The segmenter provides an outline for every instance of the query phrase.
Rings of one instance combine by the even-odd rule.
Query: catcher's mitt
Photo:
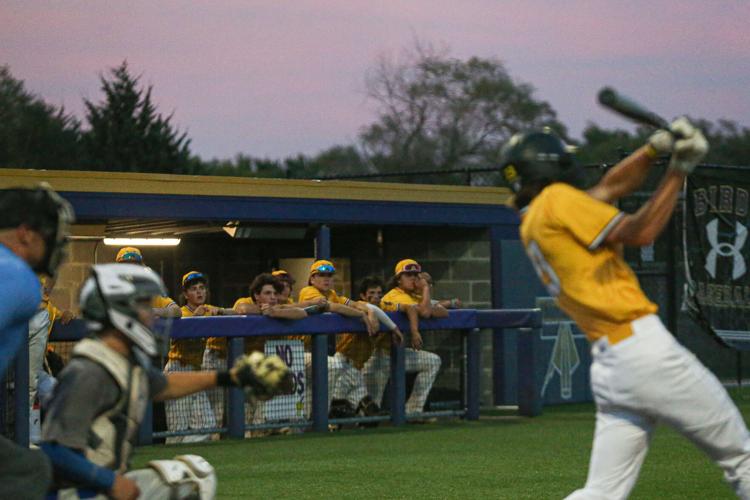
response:
[[[265,401],[277,395],[291,393],[293,388],[293,381],[291,373],[282,359],[278,355],[266,356],[259,352],[254,352],[249,355],[244,355],[237,359],[234,365],[230,370],[230,375],[234,383],[245,388],[246,395],[258,400]]]

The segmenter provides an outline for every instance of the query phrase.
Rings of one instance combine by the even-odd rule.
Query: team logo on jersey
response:
[[[554,377],[556,372],[560,377],[560,394],[561,398],[567,400],[572,398],[572,385],[573,375],[580,364],[580,358],[576,348],[575,341],[570,322],[560,322],[558,328],[555,342],[545,378],[541,392],[542,397],[544,397],[548,384]]]
[[[732,258],[732,280],[736,280],[743,276],[747,270],[745,259],[742,254],[742,250],[746,242],[748,235],[748,229],[738,221],[735,221],[734,243],[723,242],[719,242],[719,220],[715,218],[706,224],[706,229],[707,239],[711,247],[706,257],[705,269],[712,278],[716,278],[716,272],[717,260],[719,256]]]

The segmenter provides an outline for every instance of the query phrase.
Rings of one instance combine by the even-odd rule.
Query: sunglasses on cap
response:
[[[143,259],[141,254],[134,252],[126,252],[120,257],[120,261],[123,262],[134,262],[141,263]]]
[[[419,264],[415,263],[408,263],[410,264],[406,264],[401,272],[404,273],[417,273],[421,272],[421,267]]]
[[[183,285],[191,281],[200,279],[205,281],[206,280],[205,276],[201,273],[197,272],[193,272],[184,277],[183,281]]]
[[[328,264],[324,264],[315,268],[314,271],[316,273],[322,273],[333,274],[335,273],[335,269],[332,265]]]

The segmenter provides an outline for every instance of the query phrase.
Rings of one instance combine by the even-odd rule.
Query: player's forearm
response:
[[[422,295],[420,303],[416,305],[419,316],[426,319],[431,317],[433,309],[432,304],[430,288],[425,286],[422,290]]]
[[[338,313],[339,314],[350,317],[362,318],[366,315],[364,312],[359,310],[352,307],[341,304],[334,303],[330,303],[329,308],[330,312]]]
[[[293,320],[302,319],[308,316],[304,309],[298,307],[282,306],[273,306],[269,311],[268,316],[279,319],[288,319]]]
[[[449,316],[449,313],[447,309],[441,305],[440,306],[439,304],[432,307],[432,317],[435,318],[445,318]]]
[[[634,214],[625,216],[621,222],[616,226],[607,238],[607,243],[621,243],[632,246],[640,246],[647,245],[653,242],[663,230],[673,213],[684,179],[684,175],[676,170],[669,170],[660,185],[648,201]]]
[[[197,371],[195,372],[171,372],[166,374],[167,382],[166,388],[154,397],[154,401],[162,401],[182,397],[197,392],[213,388],[217,385],[217,371]]]
[[[84,487],[106,492],[112,488],[115,478],[115,473],[111,470],[97,465],[87,459],[81,452],[56,443],[42,443],[40,447],[49,459],[57,475],[71,481],[78,487]]]
[[[156,316],[164,318],[181,318],[182,314],[180,307],[175,304],[171,304],[165,308],[153,308],[153,311]]]
[[[593,197],[608,203],[612,203],[623,197],[628,195],[640,187],[646,179],[653,161],[654,156],[653,149],[647,145],[642,147],[610,169],[596,185],[587,192]]]
[[[409,321],[410,329],[411,334],[419,333],[419,312],[415,306],[408,306],[404,311],[406,314]]]

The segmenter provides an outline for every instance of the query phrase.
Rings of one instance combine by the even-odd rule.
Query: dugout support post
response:
[[[390,395],[391,423],[395,426],[401,426],[406,423],[405,402],[406,398],[405,359],[405,348],[403,342],[399,345],[391,344],[390,359]]]
[[[321,225],[317,230],[315,241],[315,256],[316,260],[329,260],[331,257],[331,231],[329,226],[325,225]]]
[[[503,304],[502,240],[505,235],[502,226],[493,226],[489,228],[490,251],[491,303],[493,309],[503,309]],[[504,372],[505,360],[505,341],[503,329],[495,328],[492,335],[492,361],[493,401],[495,405],[506,404],[507,400]]]
[[[21,343],[18,353],[15,359],[14,370],[14,402],[16,410],[14,425],[15,440],[17,444],[23,447],[29,447],[30,429],[29,384],[29,343],[26,341]]]
[[[520,415],[530,417],[538,416],[542,414],[543,402],[541,394],[541,388],[543,384],[544,364],[541,351],[541,326],[533,328],[521,328],[517,338],[517,346],[518,366],[517,370],[518,410]]]
[[[465,418],[468,420],[478,420],[480,411],[480,376],[481,372],[480,367],[480,329],[472,329],[463,331],[466,342],[466,413]]]
[[[227,415],[228,435],[233,438],[244,438],[244,394],[243,389],[236,387],[229,387],[227,397],[228,402]],[[227,367],[233,366],[235,360],[244,354],[244,337],[233,337],[228,339]]]
[[[327,364],[328,356],[328,336],[324,334],[314,334],[312,340],[312,421],[312,430],[318,432],[328,432],[328,427],[328,368]]]

